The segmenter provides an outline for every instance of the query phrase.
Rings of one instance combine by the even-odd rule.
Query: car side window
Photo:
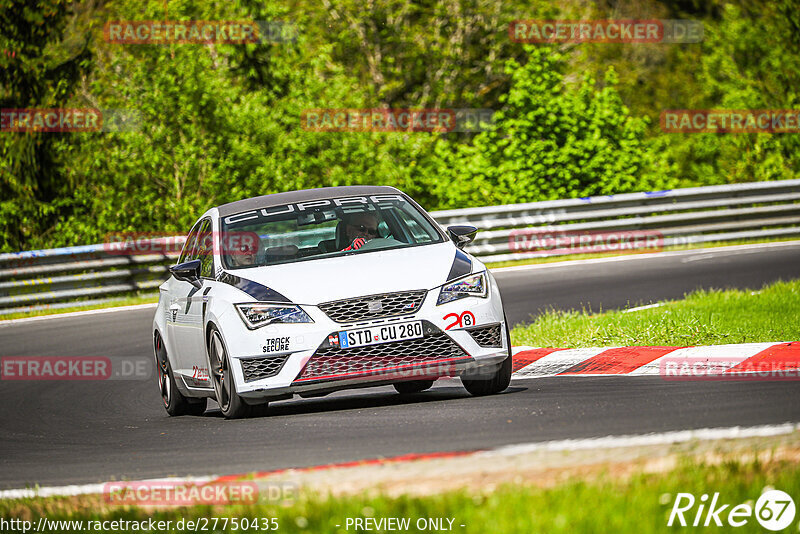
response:
[[[197,239],[198,233],[203,221],[200,221],[193,227],[189,234],[185,243],[178,261],[179,264],[189,261],[192,259],[193,254]]]
[[[196,251],[193,259],[199,259],[201,262],[200,276],[203,278],[213,278],[214,269],[213,260],[213,240],[211,220],[206,218],[202,224],[198,236]]]

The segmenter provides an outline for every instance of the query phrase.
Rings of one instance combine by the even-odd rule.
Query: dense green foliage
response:
[[[90,56],[87,39],[72,38],[63,41],[62,36],[69,17],[69,2],[65,0],[52,0],[39,9],[26,8],[26,1],[12,1],[0,13],[0,109],[43,108],[58,106],[73,99],[76,86],[81,76],[89,69]],[[70,142],[60,138],[67,134],[15,134],[2,132],[0,140],[0,250],[46,242],[52,238],[44,232],[71,211],[70,186],[62,171],[64,165],[63,148]]]
[[[159,231],[181,233],[209,206],[250,196],[300,188],[369,183],[398,186],[430,209],[517,202],[730,182],[794,178],[800,171],[799,134],[662,134],[657,123],[662,109],[711,108],[798,108],[800,80],[800,12],[797,0],[782,0],[757,9],[743,0],[681,3],[671,9],[651,0],[629,4],[629,18],[700,18],[705,24],[705,39],[698,44],[524,46],[508,39],[508,22],[518,18],[616,18],[622,14],[602,1],[591,8],[576,2],[558,6],[543,1],[421,0],[324,0],[320,3],[250,0],[205,3],[194,0],[81,0],[9,0],[0,7],[0,100],[2,108],[88,107],[135,110],[141,115],[140,130],[131,132],[0,133],[0,251],[99,242],[111,231]],[[317,132],[302,129],[300,118],[305,108],[487,108],[499,110],[490,129],[481,133]],[[110,20],[164,20],[290,20],[299,30],[295,43],[122,45],[104,40],[102,26]]]
[[[648,183],[647,169],[648,157],[642,146],[647,124],[644,119],[631,117],[615,88],[617,78],[613,68],[606,73],[603,86],[599,88],[591,77],[585,76],[573,91],[563,91],[565,60],[559,52],[543,47],[526,47],[527,61],[524,65],[511,60],[506,64],[512,87],[500,100],[503,110],[496,114],[494,127],[477,135],[470,143],[451,144],[439,150],[447,164],[446,180],[439,183],[441,201],[452,207],[464,206],[478,191],[485,204],[498,204],[616,193],[659,186],[664,182]]]

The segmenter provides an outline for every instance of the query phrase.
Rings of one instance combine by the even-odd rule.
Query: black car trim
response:
[[[261,302],[284,302],[288,303],[292,302],[288,298],[276,291],[268,287],[254,281],[243,278],[223,271],[217,278],[218,281],[232,286],[246,293]]]
[[[462,251],[457,249],[451,269],[446,282],[449,282],[471,273],[472,269],[472,260]]]

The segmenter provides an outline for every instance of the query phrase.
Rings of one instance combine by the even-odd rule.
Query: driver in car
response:
[[[229,259],[233,267],[250,267],[256,265],[256,258],[260,243],[244,242],[229,253]]]
[[[360,212],[349,216],[345,220],[345,231],[347,240],[350,245],[341,250],[346,251],[356,250],[362,247],[368,241],[378,236],[378,219],[375,214],[368,212]]]

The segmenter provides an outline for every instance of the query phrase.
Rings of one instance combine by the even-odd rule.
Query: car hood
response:
[[[382,251],[367,252],[338,257],[305,261],[282,265],[232,270],[231,274],[265,285],[283,295],[296,304],[314,305],[325,302],[364,295],[407,290],[430,289],[445,283],[456,255],[456,247],[450,242]]]

